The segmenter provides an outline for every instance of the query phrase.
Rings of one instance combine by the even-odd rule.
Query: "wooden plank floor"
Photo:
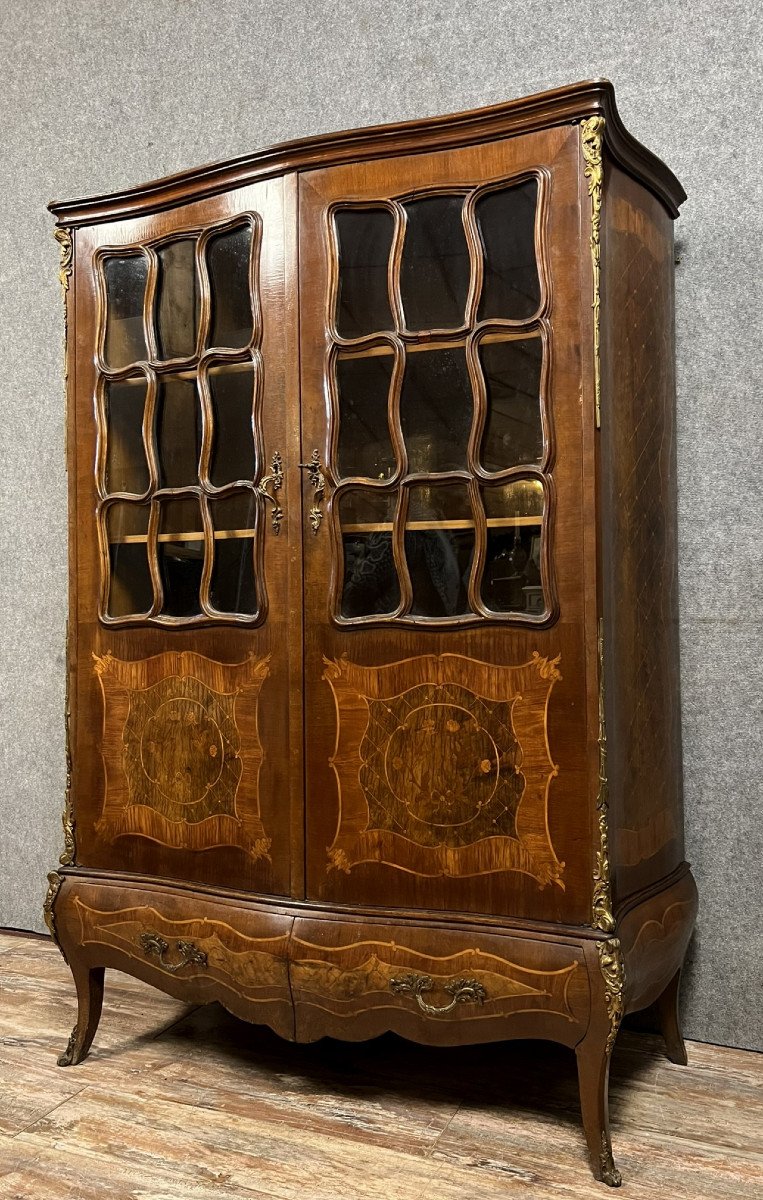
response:
[[[608,1194],[589,1174],[580,1125],[573,1053],[538,1042],[432,1051],[389,1036],[360,1046],[326,1041],[305,1047],[287,1044],[265,1029],[245,1025],[217,1006],[192,1009],[126,976],[108,972],[104,1014],[91,1056],[81,1066],[62,1070],[55,1065],[75,1017],[72,979],[57,950],[45,939],[0,934],[0,1196],[5,1200],[292,1200],[495,1200],[499,1197],[574,1200]],[[691,1043],[687,1069],[667,1063],[658,1038],[626,1031],[618,1041],[612,1065],[611,1102],[615,1155],[631,1200],[736,1200],[763,1196],[763,1055]]]

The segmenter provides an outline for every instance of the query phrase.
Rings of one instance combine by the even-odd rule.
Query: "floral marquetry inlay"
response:
[[[240,741],[233,713],[234,697],[213,692],[193,676],[167,678],[146,690],[130,692],[129,711],[123,734],[125,768],[132,804],[144,804],[173,820],[200,821],[216,812],[234,815],[235,796],[241,776]]]
[[[517,766],[518,746],[511,725],[511,702],[485,700],[458,684],[425,684],[387,700],[369,700],[369,723],[361,748],[360,781],[368,801],[372,826],[396,831],[423,846],[466,846],[484,837],[502,834],[516,838],[515,814],[525,781]]]
[[[348,872],[360,862],[378,861],[408,871],[414,852],[417,874],[465,876],[515,870],[527,873],[544,885],[552,881],[562,887],[563,864],[557,858],[549,838],[546,815],[548,785],[558,771],[549,754],[546,723],[548,699],[559,674],[558,663],[536,655],[522,666],[498,666],[448,654],[418,657],[380,667],[363,667],[343,659],[327,662],[325,677],[333,690],[337,713],[337,749],[331,763],[337,779],[340,807],[338,833],[329,851],[329,868]]]
[[[268,671],[268,660],[251,657],[240,664],[221,664],[192,653],[170,653],[130,663],[107,656],[95,658],[95,669],[102,688],[104,707],[103,752],[107,778],[107,795],[100,826],[114,836],[136,833],[171,846],[199,849],[220,845],[240,845],[256,858],[268,854],[269,842],[260,823],[256,788],[263,754],[257,731],[257,700]]]

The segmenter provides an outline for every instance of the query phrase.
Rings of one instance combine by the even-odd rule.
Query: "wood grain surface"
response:
[[[0,935],[0,1197],[4,1200],[102,1200],[265,1200],[269,1198],[408,1200],[554,1196],[562,1200],[592,1200],[604,1192],[589,1176],[577,1107],[577,1085],[572,1055],[538,1042],[432,1050],[388,1036],[363,1045],[344,1046],[330,1040],[309,1046],[289,1045],[262,1028],[239,1022],[216,1006],[190,1008],[139,981],[111,972],[107,988],[109,1016],[88,1060],[67,1072],[56,1068],[63,1008],[73,1009],[70,975],[57,950],[44,938]],[[611,1082],[611,1119],[632,1200],[669,1196],[681,1200],[750,1200],[760,1194],[763,1171],[763,1055],[692,1043],[689,1068],[666,1063],[658,1038],[626,1032],[614,1052]]]

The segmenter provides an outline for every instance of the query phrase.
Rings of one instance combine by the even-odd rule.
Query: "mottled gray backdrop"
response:
[[[688,853],[700,888],[701,910],[685,986],[686,1030],[692,1038],[763,1048],[761,765],[761,527],[761,190],[760,31],[757,5],[726,0],[581,2],[445,0],[141,0],[120,4],[83,0],[8,0],[0,45],[0,171],[4,217],[0,230],[1,445],[0,576],[0,925],[39,930],[46,872],[57,862],[64,781],[63,711],[66,542],[60,299],[56,275],[58,254],[45,201],[108,191],[289,138],[363,124],[414,118],[497,102],[592,76],[612,78],[626,126],[673,167],[690,196],[677,227],[680,262],[677,275],[681,636]]]

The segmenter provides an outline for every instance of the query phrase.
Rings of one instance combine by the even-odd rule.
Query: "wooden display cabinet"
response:
[[[507,1038],[547,1038],[576,1049],[585,1134],[596,1178],[617,1185],[607,1118],[608,1063],[623,1014],[657,1002],[671,1059],[685,1060],[676,1012],[678,978],[698,904],[682,835],[675,527],[672,222],[685,195],[672,173],[623,130],[609,83],[597,80],[471,113],[308,139],[113,195],[55,205],[66,309],[71,583],[68,668],[70,773],[61,868],[51,874],[45,917],[74,974],[80,1010],[62,1065],[81,1062],[97,1029],[106,967],[127,971],[189,1002],[214,1000],[295,1040],[369,1038],[390,1030],[420,1042],[449,1045]]]

